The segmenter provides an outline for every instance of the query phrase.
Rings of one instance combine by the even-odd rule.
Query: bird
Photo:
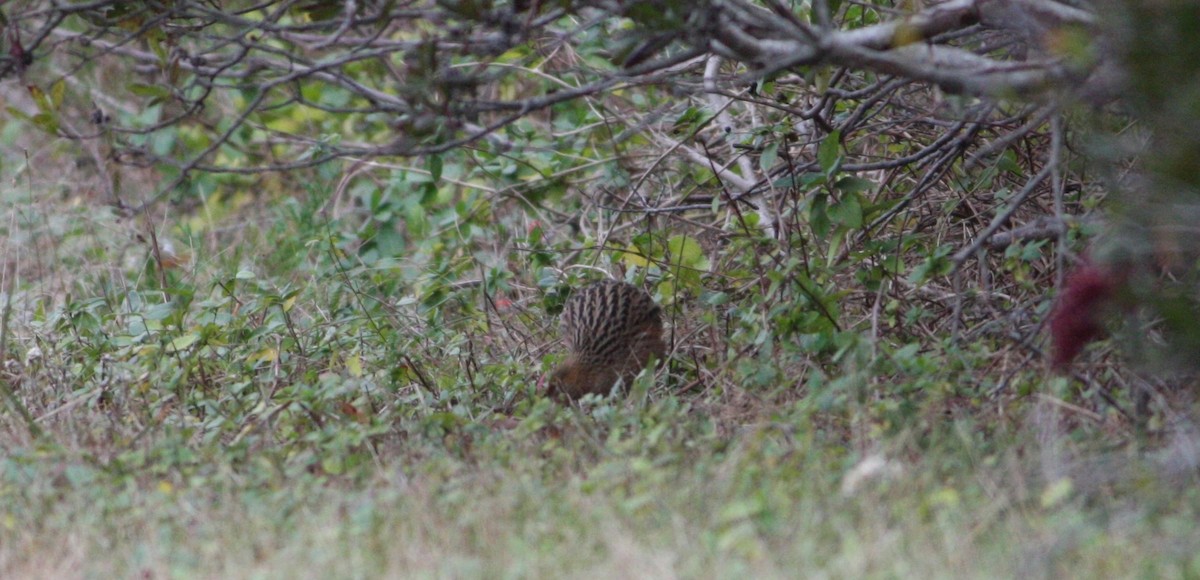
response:
[[[652,359],[662,361],[666,351],[663,337],[662,310],[644,290],[622,281],[604,280],[576,290],[566,301],[561,317],[561,325],[568,352],[565,360],[553,370],[549,377],[547,394],[556,399],[577,399],[587,394],[607,395],[619,380],[628,385]]]

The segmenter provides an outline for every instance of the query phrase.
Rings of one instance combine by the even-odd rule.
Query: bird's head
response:
[[[545,383],[544,394],[557,400],[577,399],[588,393],[606,394],[606,389],[611,387],[615,379],[610,372],[601,366],[587,363],[576,356],[569,356],[550,373]]]

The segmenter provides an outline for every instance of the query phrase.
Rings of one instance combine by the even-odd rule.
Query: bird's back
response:
[[[662,338],[663,328],[660,308],[646,292],[625,282],[606,280],[576,290],[566,302],[562,315],[562,323],[569,359],[556,373],[562,384],[552,387],[574,397],[587,393],[606,393],[618,379],[628,382],[646,365],[652,356],[662,359],[666,350]]]
[[[606,280],[582,288],[573,293],[566,303],[562,316],[562,321],[568,349],[583,358],[613,364],[621,357],[626,356],[629,348],[651,336],[661,341],[661,309],[646,292],[625,282]]]

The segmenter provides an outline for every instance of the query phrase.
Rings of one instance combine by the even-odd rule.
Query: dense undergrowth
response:
[[[420,157],[351,159],[283,172],[178,174],[172,164],[119,166],[109,145],[46,137],[74,118],[90,118],[94,103],[66,89],[66,79],[91,78],[96,92],[130,89],[140,106],[110,107],[121,127],[142,127],[179,112],[158,77],[139,69],[144,85],[121,86],[100,55],[43,89],[4,93],[36,114],[1,125],[0,295],[4,314],[0,337],[0,576],[5,577],[845,577],[1194,577],[1200,574],[1193,384],[1101,339],[1063,371],[1048,368],[1045,323],[1061,277],[1105,228],[1110,176],[1137,168],[1140,150],[1115,146],[1102,135],[1139,132],[1118,114],[947,95],[907,80],[847,69],[797,68],[744,87],[744,65],[707,66],[701,58],[675,72],[545,105],[466,146]],[[556,317],[572,288],[608,275],[646,287],[664,308],[670,354],[666,365],[628,385],[629,395],[560,406],[539,395],[542,376],[561,356]],[[304,109],[287,100],[231,122],[253,91],[219,93],[173,131],[126,131],[120,145],[182,160],[208,145],[201,127],[227,134],[205,161],[242,168],[326,153],[321,139],[271,142],[278,135],[352,136],[379,146],[421,119],[357,115],[355,92],[317,83],[303,85]],[[495,58],[500,70],[486,89],[519,101],[614,77],[608,35],[626,24],[563,18],[563,36],[535,35]],[[1130,316],[1113,341],[1137,347],[1160,339],[1155,320]],[[440,88],[440,62],[410,61],[408,94]],[[854,2],[840,13],[847,26],[871,26],[892,13]],[[374,62],[349,60],[344,74],[387,79]],[[1007,55],[986,33],[964,47]],[[450,135],[429,127],[420,144],[437,150]]]
[[[403,235],[404,252],[365,251],[355,221],[322,218],[320,186],[305,194],[243,215],[237,229],[201,221],[171,232],[191,256],[174,267],[145,247],[134,224],[76,200],[33,202],[21,191],[10,198],[6,385],[0,563],[7,575],[460,576],[464,575],[791,576],[1193,575],[1197,572],[1196,500],[1183,438],[1167,425],[1172,407],[1153,407],[1139,437],[1130,396],[1118,390],[1097,393],[1047,371],[1035,350],[978,329],[973,340],[934,330],[941,302],[883,301],[844,282],[806,277],[805,256],[732,225],[720,243],[661,227],[603,247],[571,242],[566,227],[545,227],[466,200],[430,212],[427,235]],[[670,366],[637,382],[630,397],[563,408],[537,395],[538,379],[557,355],[554,314],[568,288],[598,271],[621,271],[656,292],[669,314],[673,353]],[[676,258],[630,257],[638,239]],[[555,269],[562,255],[574,255],[590,268]],[[1018,276],[1029,261],[1007,261]]]

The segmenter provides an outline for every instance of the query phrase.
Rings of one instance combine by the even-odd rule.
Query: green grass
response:
[[[317,203],[285,202],[235,232],[170,230],[194,254],[185,267],[160,270],[137,225],[89,209],[29,203],[27,197],[9,206],[7,286],[11,305],[4,382],[15,394],[0,422],[0,577],[546,577],[1195,577],[1200,574],[1200,500],[1186,431],[1164,426],[1140,436],[1120,413],[1064,379],[1053,379],[1020,350],[895,332],[872,344],[861,327],[832,330],[798,314],[783,277],[765,294],[714,278],[664,276],[684,289],[668,306],[677,349],[671,368],[639,382],[630,398],[564,409],[537,395],[537,379],[557,357],[553,310],[559,285],[539,285],[515,241],[492,243],[451,228],[422,242],[421,253],[371,261],[353,252],[345,224],[314,219]],[[1187,421],[1160,408],[1154,420]],[[480,283],[454,284],[483,269]]]
[[[1193,486],[1176,487],[1147,473],[1140,478],[1090,489],[1036,481],[1017,452],[979,458],[966,448],[902,461],[903,471],[844,494],[839,482],[849,458],[842,447],[813,439],[791,442],[766,426],[725,441],[725,451],[674,442],[674,453],[632,453],[617,443],[571,450],[561,442],[498,433],[479,436],[469,452],[427,442],[419,452],[406,443],[380,450],[380,462],[353,480],[287,472],[265,456],[232,465],[217,452],[201,453],[185,466],[159,457],[155,466],[103,464],[46,453],[9,453],[3,469],[4,514],[0,557],[6,577],[102,576],[365,577],[391,576],[492,577],[630,576],[634,577],[827,576],[1040,577],[1193,576],[1198,572],[1197,493]]]

